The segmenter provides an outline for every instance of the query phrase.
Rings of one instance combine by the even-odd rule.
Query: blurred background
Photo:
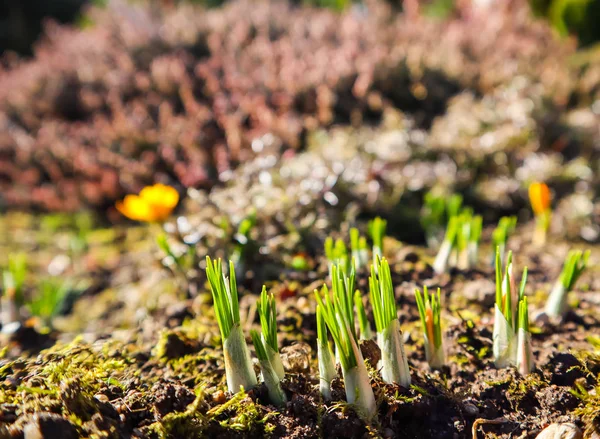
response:
[[[72,23],[76,26],[84,26],[89,23],[86,19],[86,7],[92,5],[103,7],[107,5],[110,0],[54,0],[50,1],[40,0],[4,0],[0,6],[0,52],[11,50],[24,55],[32,55],[32,46],[42,33],[45,20],[53,20],[59,23]],[[580,46],[586,46],[597,42],[600,37],[600,28],[596,25],[600,17],[600,3],[596,0],[528,0],[531,11],[535,16],[545,19],[554,30],[562,36],[572,35],[578,38]],[[389,4],[400,10],[404,9],[421,10],[424,15],[441,19],[457,14],[466,2],[459,0],[433,0],[429,1],[415,0],[404,2],[397,0],[388,0]],[[321,7],[339,11],[361,3],[348,0],[289,0],[291,4]],[[178,3],[189,3],[209,7],[218,7],[227,0],[133,0],[148,5],[171,7]],[[501,6],[502,1],[492,0],[474,0],[474,4],[485,7],[489,6],[496,7]]]

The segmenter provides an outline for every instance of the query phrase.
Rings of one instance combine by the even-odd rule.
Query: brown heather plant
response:
[[[205,10],[184,4],[159,10],[114,0],[106,10],[93,9],[90,13],[94,25],[84,31],[51,25],[31,60],[16,60],[7,55],[0,64],[0,187],[0,205],[47,210],[73,210],[83,206],[106,208],[127,193],[137,192],[144,185],[159,181],[179,187],[211,187],[223,172],[254,155],[251,141],[268,132],[281,139],[283,149],[303,148],[307,132],[336,123],[379,123],[386,109],[394,107],[412,115],[418,127],[429,129],[435,117],[445,113],[450,98],[464,89],[476,96],[498,92],[496,99],[512,99],[501,92],[519,77],[534,108],[562,108],[572,96],[584,96],[595,84],[588,68],[584,84],[577,83],[577,68],[569,68],[564,59],[572,53],[575,45],[557,41],[544,23],[533,21],[524,4],[496,7],[483,16],[466,7],[451,21],[440,22],[394,14],[386,3],[374,1],[339,14],[329,10],[293,7],[283,2],[233,2],[217,10]],[[444,149],[443,124],[432,132],[432,146]],[[510,116],[502,122],[511,127]]]

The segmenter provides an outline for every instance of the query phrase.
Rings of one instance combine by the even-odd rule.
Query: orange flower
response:
[[[536,216],[544,215],[550,208],[550,203],[551,199],[549,187],[544,183],[535,182],[529,185],[529,196],[531,205],[534,212]]]
[[[133,220],[151,222],[161,222],[166,220],[177,204],[179,200],[179,194],[173,187],[167,186],[159,183],[152,186],[148,186],[142,189],[139,195],[128,195],[120,202],[116,202],[116,208],[125,216]]]

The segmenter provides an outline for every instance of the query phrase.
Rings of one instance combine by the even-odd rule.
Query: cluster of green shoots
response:
[[[324,244],[325,255],[328,261],[330,274],[331,276],[331,268],[336,264],[341,266],[347,274],[350,272],[352,266],[359,270],[369,265],[369,249],[366,236],[360,236],[360,231],[356,228],[351,228],[349,233],[350,235],[350,249],[348,249],[343,239],[339,238],[335,240],[331,237],[327,237]],[[383,242],[388,222],[377,216],[375,219],[370,221],[368,225],[368,234],[372,241],[372,253],[374,262],[377,257],[381,258],[383,254]]]
[[[427,286],[424,286],[422,295],[419,289],[415,289],[415,295],[418,308],[424,336],[424,343],[427,362],[432,369],[440,369],[445,363],[445,356],[444,347],[441,324],[441,293],[439,287],[436,294],[429,294]]]
[[[444,194],[431,192],[425,193],[423,207],[420,216],[421,225],[424,231],[427,242],[430,247],[439,247],[445,226],[451,217],[458,215],[464,198],[459,194],[454,194],[448,197]]]
[[[554,318],[562,316],[568,310],[567,297],[568,293],[572,290],[587,265],[590,254],[589,250],[584,252],[572,250],[568,254],[561,273],[550,294],[545,309],[545,313],[549,316]]]
[[[500,368],[511,366],[515,366],[521,374],[525,375],[531,372],[534,367],[532,353],[527,298],[524,293],[527,279],[527,268],[524,269],[519,288],[517,292],[513,271],[512,252],[508,253],[504,274],[500,257],[499,248],[496,253],[496,293],[495,314],[493,334],[493,353],[496,366]]]
[[[347,401],[356,405],[359,410],[370,418],[374,416],[376,410],[375,401],[368,374],[359,346],[359,340],[371,339],[372,333],[360,292],[354,289],[354,268],[348,276],[337,264],[332,270],[332,285],[330,291],[325,284],[320,291],[315,291],[317,307],[318,356],[320,377],[320,389],[325,400],[331,397],[330,383],[336,375],[335,366],[335,358],[339,361],[344,379]],[[369,300],[373,313],[377,335],[377,343],[381,351],[381,361],[377,366],[381,373],[382,379],[387,383],[396,383],[407,388],[412,383],[397,312],[397,308],[389,264],[385,258],[376,258],[376,264],[371,266],[371,274],[369,280]],[[328,333],[333,337],[336,355],[333,355],[329,342]]]
[[[207,256],[206,272],[212,295],[218,324],[222,338],[227,385],[229,392],[236,393],[242,389],[249,389],[255,387],[258,383],[240,321],[239,305],[234,263],[229,261],[229,276],[224,274],[221,259],[213,260]],[[275,299],[273,295],[268,294],[264,286],[257,307],[261,323],[261,334],[255,331],[251,331],[251,336],[261,368],[261,376],[267,388],[269,397],[272,403],[279,406],[286,402],[286,397],[281,387],[281,381],[284,377],[284,371],[278,348]]]
[[[499,220],[498,225],[492,233],[492,242],[493,248],[499,250],[501,262],[503,262],[505,257],[506,248],[507,248],[508,239],[515,229],[516,228],[517,220],[516,216],[512,216],[508,217],[503,217]],[[496,263],[495,262],[495,257],[492,258],[492,264]]]
[[[373,339],[373,335],[365,302],[370,305],[376,330],[376,341],[381,351],[381,361],[376,365],[384,382],[409,387],[412,383],[401,330],[389,263],[381,256],[386,221],[377,220],[369,224],[369,233],[373,241],[374,261],[370,268],[368,297],[364,297],[356,287],[356,261],[365,256],[360,254],[366,247],[365,240],[355,228],[351,233],[351,256],[343,241],[328,239],[325,247],[330,266],[331,288],[324,284],[320,290],[315,290],[317,338],[320,392],[325,400],[331,400],[331,383],[337,376],[336,363],[341,366],[347,400],[369,419],[375,417],[377,409],[368,371],[360,349],[360,341]],[[504,264],[502,254],[516,221],[513,217],[501,219],[493,239],[497,245],[495,258],[496,286],[495,316],[493,334],[493,354],[496,367],[515,366],[523,376],[534,369],[528,306],[525,290],[527,279],[527,267],[523,271],[518,289],[513,273],[513,254],[508,252]],[[251,358],[241,327],[234,264],[230,260],[228,277],[223,272],[220,260],[213,261],[207,256],[207,275],[212,293],[223,344],[228,389],[232,392],[256,386],[258,381],[252,365]],[[281,387],[284,371],[278,348],[275,299],[264,286],[257,306],[262,332],[251,331],[251,336],[261,368],[261,375],[273,404],[282,405],[286,402],[286,396]],[[441,318],[441,293],[439,287],[434,295],[425,288],[414,290],[422,327],[426,358],[431,369],[441,369],[446,362]],[[481,217],[472,215],[469,209],[450,217],[449,231],[445,235],[453,234],[449,254],[456,253],[458,260],[465,252],[468,261],[476,250],[481,232]],[[555,289],[552,293],[547,308],[561,311],[565,305],[565,297],[587,265],[589,253],[571,252]],[[332,350],[330,336],[334,343]]]
[[[453,266],[463,269],[473,268],[477,264],[478,258],[478,252],[482,229],[482,217],[479,215],[474,215],[471,209],[465,208],[459,214],[450,216],[444,238],[434,262],[433,266],[435,273],[442,273],[446,271],[448,266]]]
[[[27,258],[25,254],[9,254],[7,268],[2,270],[2,286],[3,292],[0,302],[0,323],[5,326],[22,320],[21,310],[25,310],[27,314],[38,317],[43,325],[48,328],[52,327],[52,320],[63,310],[69,295],[76,293],[70,278],[50,277],[39,280],[32,294],[25,295],[25,283],[27,276]]]

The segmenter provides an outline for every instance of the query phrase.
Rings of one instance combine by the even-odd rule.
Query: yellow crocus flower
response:
[[[116,207],[123,215],[132,220],[150,222],[162,222],[166,220],[176,206],[179,200],[179,193],[172,187],[158,183],[152,186],[148,186],[142,189],[138,196],[133,194],[128,195],[121,201],[116,203]]]

